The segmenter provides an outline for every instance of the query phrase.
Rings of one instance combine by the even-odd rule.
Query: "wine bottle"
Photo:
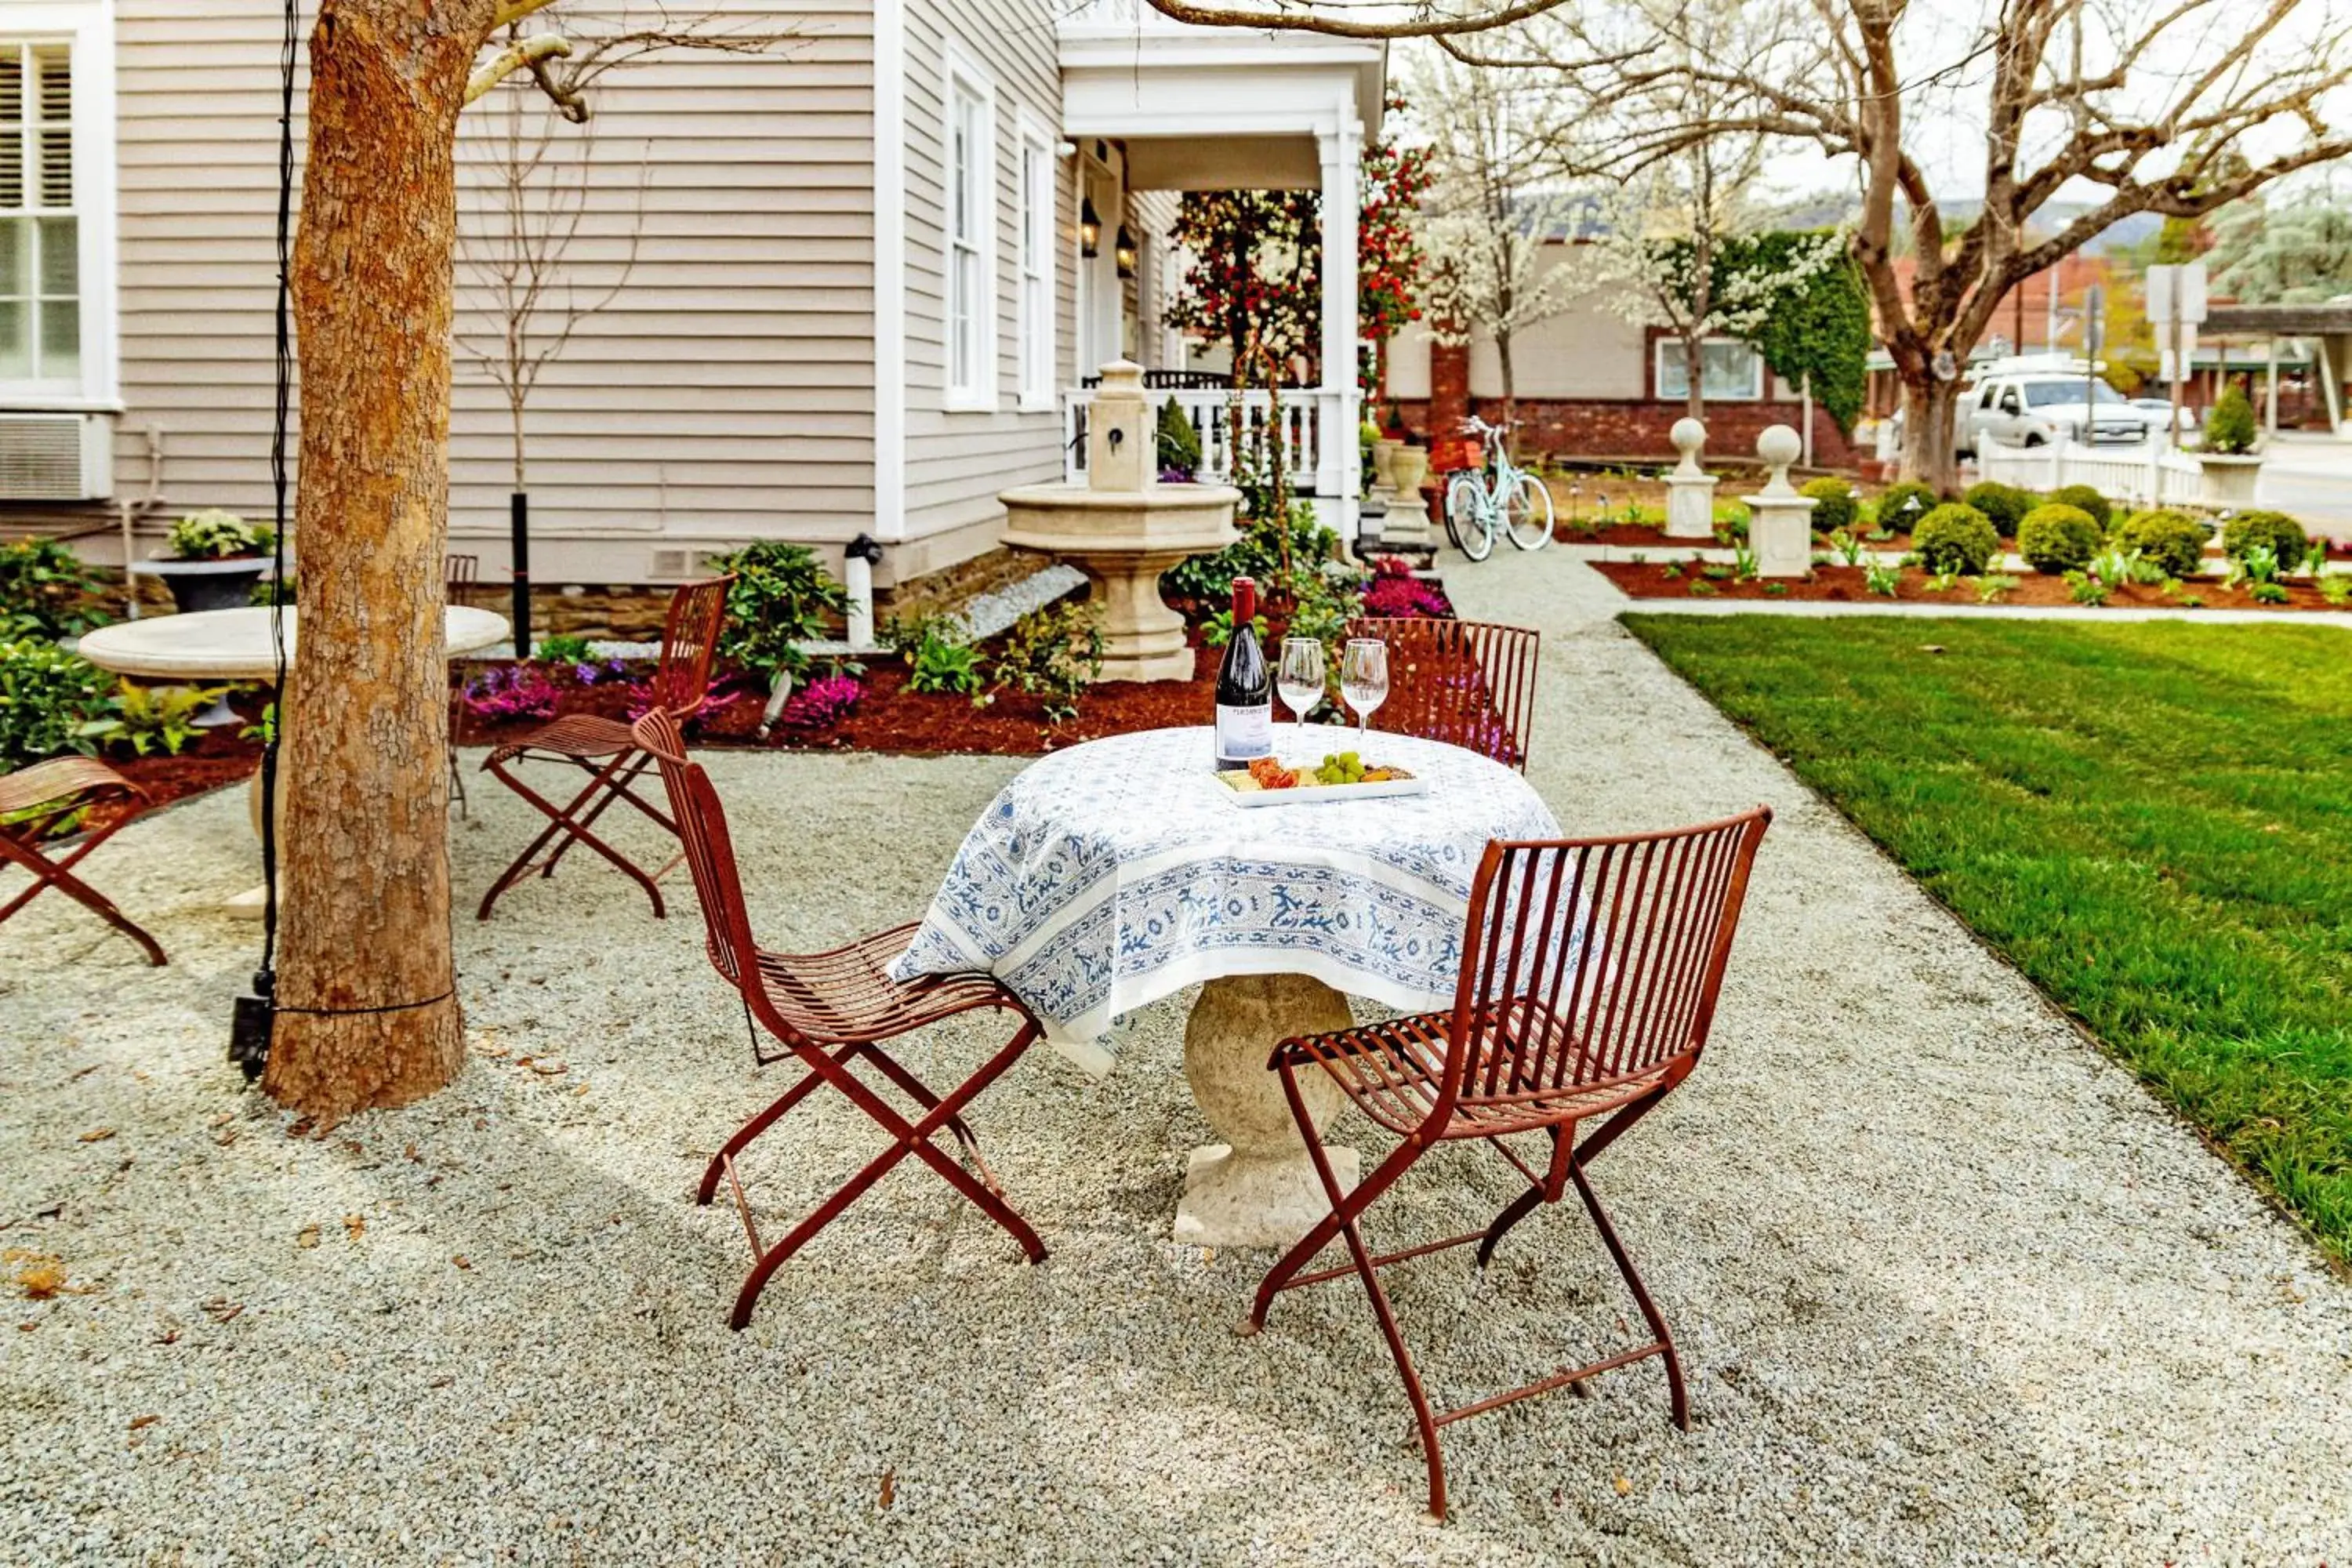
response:
[[[1215,688],[1215,765],[1220,770],[1242,769],[1253,759],[1273,754],[1272,708],[1272,672],[1252,624],[1256,613],[1256,584],[1249,577],[1235,577],[1232,584],[1232,632],[1221,661]]]

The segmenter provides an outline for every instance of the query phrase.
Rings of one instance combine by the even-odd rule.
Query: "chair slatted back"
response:
[[[1706,1042],[1758,846],[1771,816],[1761,806],[1717,823],[1662,833],[1612,837],[1490,843],[1474,885],[1444,1079],[1445,1098],[1466,1105],[1504,1104],[1612,1086],[1689,1064]]]
[[[677,721],[666,709],[657,707],[633,724],[632,734],[639,747],[656,758],[706,923],[708,954],[719,973],[748,996],[758,989],[758,961],[724,811],[704,769],[688,758]]]
[[[1446,619],[1360,617],[1349,623],[1349,637],[1378,638],[1389,647],[1389,694],[1371,718],[1370,728],[1457,744],[1525,772],[1530,742],[1540,637],[1537,631],[1515,626]]]
[[[698,715],[709,692],[714,652],[725,622],[727,597],[734,578],[725,576],[683,584],[673,593],[667,614],[660,661],[651,685],[654,702],[682,724]]]
[[[450,553],[445,555],[445,602],[451,605],[459,605],[466,602],[468,591],[478,583],[479,559],[478,555],[467,553]]]

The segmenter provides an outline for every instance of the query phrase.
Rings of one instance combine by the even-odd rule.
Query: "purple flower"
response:
[[[780,716],[782,723],[795,728],[816,729],[835,723],[856,706],[864,693],[857,679],[842,673],[815,679],[794,694],[786,703]]]
[[[1381,574],[1369,585],[1363,595],[1363,615],[1381,618],[1449,618],[1454,607],[1440,588],[1417,577]]]

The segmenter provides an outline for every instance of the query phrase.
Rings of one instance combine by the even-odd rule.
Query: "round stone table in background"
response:
[[[246,607],[145,618],[102,626],[82,636],[77,647],[80,657],[101,668],[143,680],[179,684],[275,682],[277,668],[269,607]],[[445,654],[450,656],[475,651],[506,640],[511,632],[508,618],[488,610],[454,605],[445,609]],[[264,890],[257,888],[226,901],[225,910],[239,918],[261,918]],[[289,605],[283,611],[289,665],[299,657],[299,616]],[[257,771],[252,788],[254,823],[258,833],[259,799]]]

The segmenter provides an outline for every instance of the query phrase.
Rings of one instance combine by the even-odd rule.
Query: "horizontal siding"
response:
[[[793,43],[761,55],[682,51],[625,63],[598,83],[586,215],[566,257],[563,282],[594,298],[628,274],[607,306],[582,321],[531,395],[526,419],[535,539],[849,539],[871,517],[873,439],[871,11],[864,0],[807,5],[730,0],[716,8],[721,28],[798,34]],[[166,447],[163,488],[172,506],[267,510],[278,9],[272,0],[121,0],[117,27],[122,372],[127,426],[156,427]],[[453,535],[488,542],[505,533],[512,447],[507,402],[464,345],[496,342],[501,320],[461,247],[451,455]],[[469,109],[460,131],[461,183],[478,183],[506,100],[518,87]],[[119,494],[142,494],[148,481],[142,441],[120,438]],[[566,130],[551,159],[570,181],[584,143]],[[643,570],[643,550],[608,552],[616,576]],[[503,552],[483,548],[486,570],[503,566]]]
[[[908,363],[906,531],[914,539],[1003,521],[997,492],[1013,486],[1061,477],[1059,414],[1018,412],[1019,111],[1024,107],[1056,142],[1060,134],[1060,80],[1050,8],[1034,0],[909,0],[907,8],[906,171],[907,198],[906,339]],[[995,268],[997,413],[943,411],[945,378],[945,84],[950,40],[987,76],[994,89],[996,189]],[[1075,186],[1070,160],[1057,158],[1055,245],[1056,358],[1067,364],[1074,335],[1069,272],[1075,247]],[[975,548],[993,531],[974,537]]]

